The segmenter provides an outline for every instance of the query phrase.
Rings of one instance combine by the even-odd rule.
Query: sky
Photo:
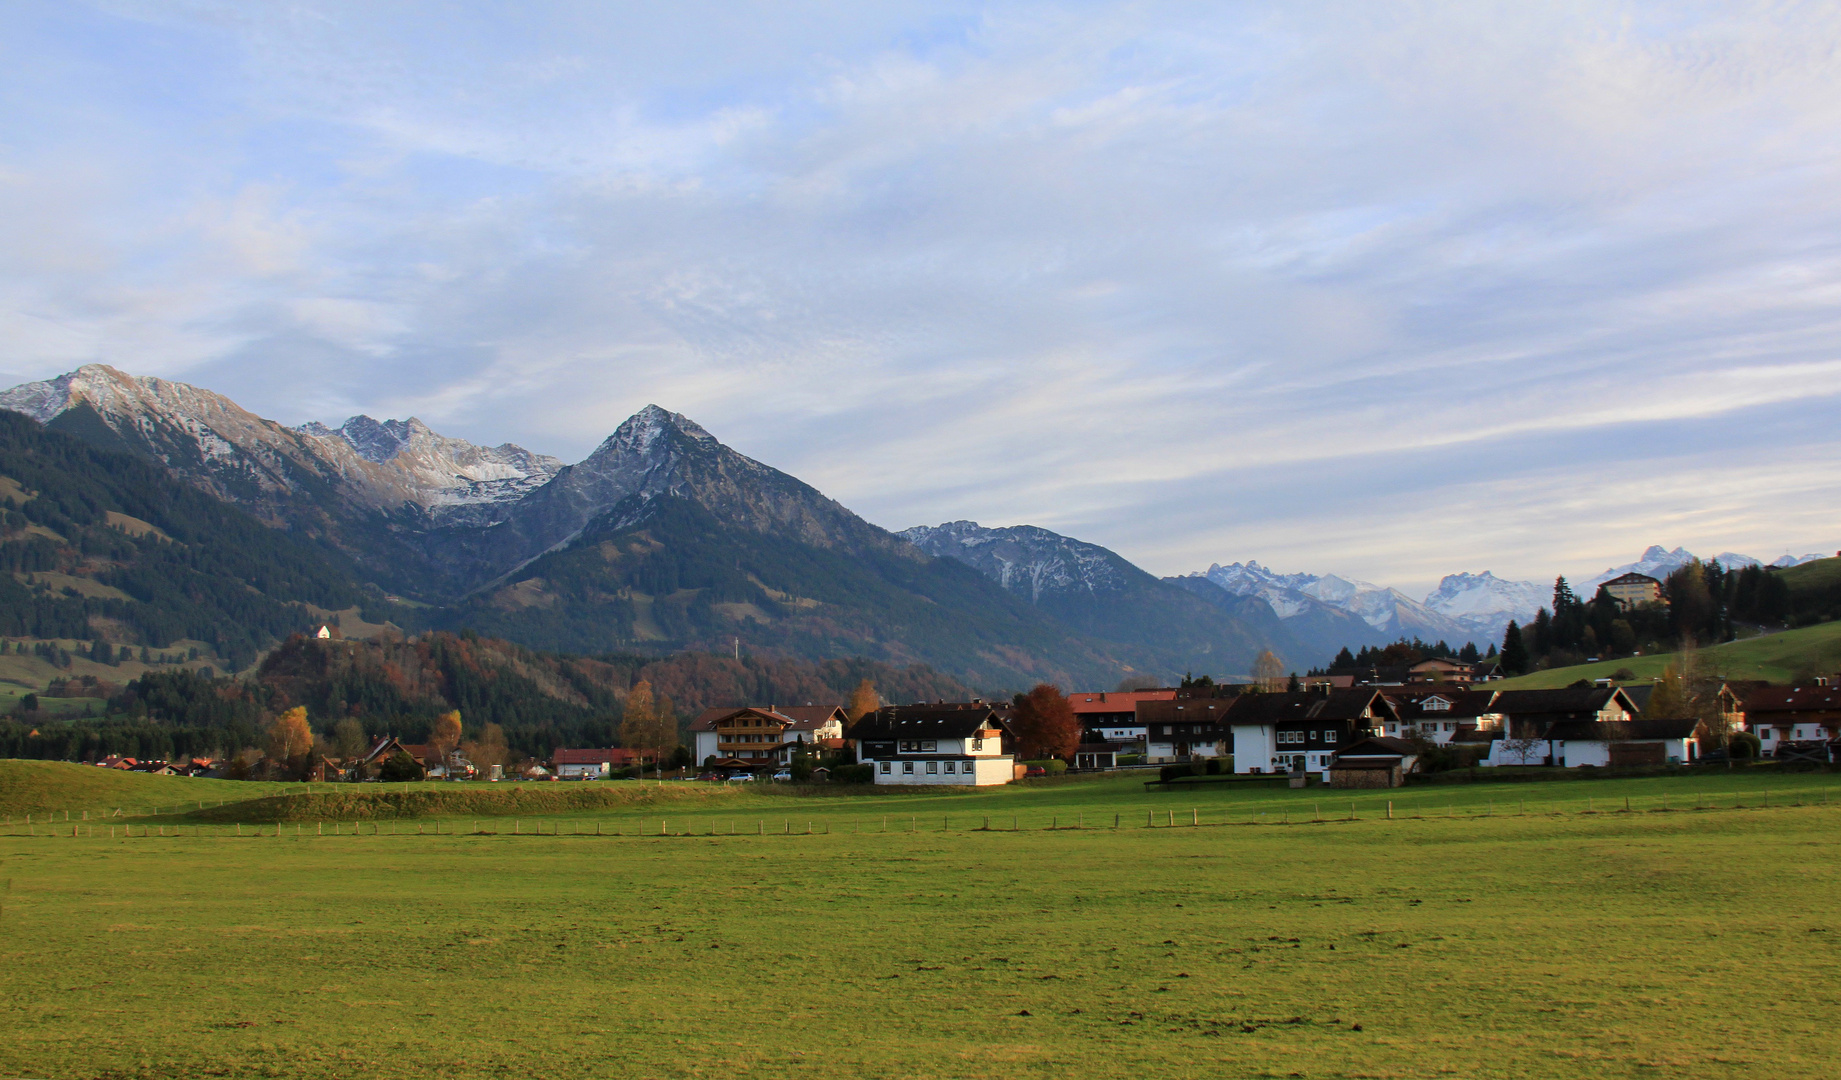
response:
[[[417,415],[445,434],[579,459],[639,407],[656,401],[890,529],[960,519],[1041,526],[1106,545],[1160,575],[1252,558],[1281,571],[1333,572],[1422,592],[1458,570],[1540,580],[1627,563],[1651,543],[1772,557],[1841,547],[1841,6],[1791,3],[939,3],[159,3],[14,0],[0,7],[0,382],[45,378],[93,361],[206,386],[283,423]]]

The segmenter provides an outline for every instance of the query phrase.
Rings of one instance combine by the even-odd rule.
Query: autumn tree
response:
[[[1278,692],[1284,688],[1285,670],[1282,662],[1271,650],[1263,650],[1253,662],[1252,677],[1263,692]]]
[[[308,753],[313,747],[314,737],[307,720],[307,709],[303,706],[296,706],[275,717],[268,729],[268,754],[275,761],[291,761]]]
[[[483,728],[478,739],[465,742],[461,746],[462,755],[476,767],[485,770],[494,765],[505,765],[509,757],[509,750],[504,732],[499,724],[488,723]]]
[[[1017,740],[1019,756],[1024,759],[1065,758],[1072,754],[1080,742],[1081,726],[1068,699],[1057,686],[1045,683],[1036,685],[1029,693],[1015,696],[1015,710],[1011,728]]]
[[[880,708],[880,698],[869,678],[863,678],[852,693],[847,710],[848,719],[853,723]]]
[[[430,744],[440,758],[445,763],[448,754],[459,744],[462,732],[461,713],[457,710],[450,710],[437,718],[434,722],[430,738]]]
[[[662,753],[676,746],[676,719],[668,699],[661,701],[655,697],[651,683],[642,679],[629,693],[624,709],[621,727],[621,742],[623,747],[659,761]]]

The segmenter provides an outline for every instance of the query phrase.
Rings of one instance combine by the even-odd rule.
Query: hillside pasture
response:
[[[1699,663],[1722,677],[1732,679],[1756,679],[1788,685],[1804,672],[1833,673],[1841,670],[1841,620],[1742,639],[1698,650]],[[1672,652],[1554,668],[1488,684],[1493,689],[1540,689],[1562,687],[1582,679],[1612,678],[1617,671],[1627,669],[1635,674],[1631,682],[1645,682],[1661,676],[1663,669],[1678,659]]]

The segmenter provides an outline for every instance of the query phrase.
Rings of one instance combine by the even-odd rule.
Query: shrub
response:
[[[874,779],[874,766],[868,764],[834,766],[830,772],[830,780],[835,783],[872,783]]]
[[[424,776],[424,768],[407,754],[399,752],[386,760],[379,771],[379,779],[388,782],[402,782],[423,780]]]
[[[1761,742],[1757,736],[1749,732],[1737,731],[1728,736],[1728,749],[1730,757],[1735,760],[1750,760],[1758,758],[1761,753]]]
[[[1611,678],[1616,681],[1621,682],[1633,680],[1637,678],[1636,673],[1631,669],[1627,667],[1620,667],[1612,673]]]
[[[1210,758],[1206,760],[1204,775],[1220,775],[1221,771],[1221,761],[1217,758]]]
[[[1169,782],[1184,776],[1192,775],[1189,766],[1185,764],[1166,764],[1159,769],[1160,781]]]
[[[1029,760],[1022,763],[1028,766],[1035,766],[1043,768],[1048,775],[1057,775],[1066,772],[1068,767],[1066,762],[1056,758]]]

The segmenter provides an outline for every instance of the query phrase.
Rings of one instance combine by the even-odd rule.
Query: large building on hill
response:
[[[863,717],[848,729],[846,737],[856,742],[859,762],[871,766],[875,784],[988,786],[1007,783],[1015,778],[1016,763],[1006,744],[1011,740],[998,712],[989,704],[975,702],[885,707]]]
[[[1633,572],[1621,575],[1604,582],[1601,587],[1622,607],[1627,609],[1632,607],[1660,602],[1662,598],[1662,582],[1651,576]]]

